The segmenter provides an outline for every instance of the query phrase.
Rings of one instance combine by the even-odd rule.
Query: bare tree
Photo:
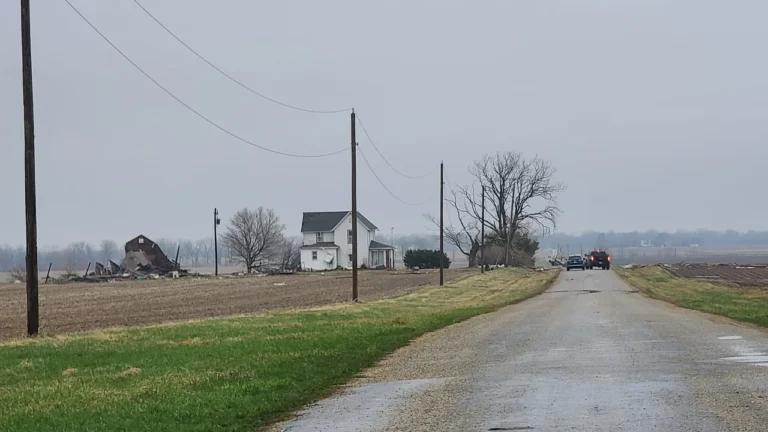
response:
[[[260,259],[268,259],[274,256],[283,240],[283,233],[286,225],[282,225],[273,210],[259,206],[255,211],[244,208],[236,212],[232,217],[226,232],[222,235],[222,239],[227,245],[235,256],[244,263],[248,272],[252,270],[256,261]]]
[[[179,261],[186,261],[186,264],[196,267],[199,265],[200,250],[196,241],[188,240],[181,240],[179,244],[180,246],[180,256]],[[170,258],[174,260],[175,256],[172,256]],[[175,250],[171,253],[175,254]]]
[[[104,264],[108,265],[109,260],[113,259],[117,253],[118,248],[116,242],[112,240],[103,240],[100,245],[101,255]]]
[[[86,242],[78,242],[70,243],[67,248],[65,253],[69,259],[74,261],[75,263],[84,267],[89,262],[93,261],[96,255],[94,246]]]
[[[12,281],[16,281],[17,280],[21,282],[26,282],[27,276],[26,267],[20,265],[15,267],[11,270],[10,275]]]
[[[444,227],[444,238],[447,243],[454,246],[463,254],[468,257],[469,267],[473,267],[477,265],[477,256],[481,246],[479,225],[480,227],[480,222],[469,219],[465,219],[459,218],[459,228],[454,227],[453,224],[449,224]],[[426,214],[425,217],[439,229],[439,220],[430,214]]]
[[[8,245],[0,246],[0,271],[10,271],[19,266],[25,266],[25,258],[26,252],[25,248],[18,246],[16,247]]]
[[[301,265],[300,248],[302,244],[302,237],[296,238],[285,238],[280,246],[278,258],[280,265],[283,270],[297,270]]]
[[[65,279],[72,277],[77,276],[77,262],[71,257],[69,257],[64,265],[62,269],[62,275]]]
[[[551,164],[537,157],[526,159],[520,152],[500,152],[495,154],[485,156],[470,167],[469,171],[475,180],[471,185],[451,187],[451,196],[445,200],[457,218],[457,227],[450,223],[445,230],[446,241],[455,246],[468,257],[471,265],[475,265],[477,253],[480,249],[480,232],[482,217],[482,185],[486,187],[485,206],[485,228],[486,242],[491,245],[514,245],[517,238],[534,230],[545,234],[556,227],[556,219],[560,212],[557,203],[557,194],[565,190],[564,184],[555,181],[554,176],[556,170]],[[434,217],[427,215],[428,219],[435,221]]]
[[[196,247],[200,255],[202,260],[202,264],[206,265],[210,265],[213,257],[213,251],[214,247],[213,243],[213,239],[211,237],[202,239],[196,241]]]
[[[166,238],[160,238],[155,242],[170,261],[174,260],[178,248],[180,244],[180,241]]]

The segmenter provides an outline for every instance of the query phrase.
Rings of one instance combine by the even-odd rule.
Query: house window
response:
[[[317,251],[312,251],[312,261],[317,260]]]
[[[352,263],[352,254],[349,254],[348,257],[349,262]]]
[[[316,235],[316,243],[322,243],[323,241],[323,233],[321,232],[317,232]]]
[[[348,230],[347,234],[347,242],[348,244],[352,244],[353,243],[352,238],[353,240],[352,230]]]

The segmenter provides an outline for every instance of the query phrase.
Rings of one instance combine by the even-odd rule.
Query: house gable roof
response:
[[[335,211],[333,212],[304,212],[302,223],[301,232],[328,232],[333,231],[336,226],[351,212],[347,211]],[[358,211],[358,217],[361,222],[371,230],[377,230],[378,228],[373,224]]]

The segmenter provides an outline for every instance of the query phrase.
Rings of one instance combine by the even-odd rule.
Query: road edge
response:
[[[683,305],[657,297],[648,291],[646,287],[633,283],[624,273],[632,269],[618,269],[615,273],[622,281],[631,287],[635,288],[644,298],[660,304],[665,307],[681,310],[691,314],[697,315],[716,323],[727,324],[743,328],[758,330],[768,334],[768,327],[761,326],[753,323],[737,320],[726,316],[708,312],[697,309],[687,307]],[[667,270],[662,267],[658,267],[665,271]],[[670,274],[677,279],[677,276]]]
[[[346,382],[332,388],[323,396],[302,406],[297,409],[287,413],[281,418],[270,424],[257,429],[258,432],[284,432],[287,425],[297,419],[303,411],[324,400],[340,396],[348,390],[364,384],[370,371],[375,370],[380,367],[382,363],[399,351],[406,348],[424,338],[429,337],[437,332],[444,331],[459,325],[466,325],[474,320],[480,319],[492,314],[501,313],[509,308],[518,306],[537,297],[551,289],[559,280],[562,276],[562,269],[558,268],[542,270],[548,272],[554,272],[553,276],[543,283],[541,287],[533,292],[528,296],[499,306],[492,309],[429,331],[403,344],[393,351],[382,356],[376,360],[375,364],[359,371]]]

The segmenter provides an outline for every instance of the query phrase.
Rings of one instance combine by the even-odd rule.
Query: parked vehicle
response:
[[[590,253],[589,261],[586,266],[590,269],[596,268],[600,268],[604,270],[610,270],[610,265],[611,257],[607,252],[599,250],[595,250]]]
[[[566,264],[566,270],[569,271],[573,268],[579,268],[586,271],[586,264],[583,258],[579,255],[572,255],[567,258]]]

